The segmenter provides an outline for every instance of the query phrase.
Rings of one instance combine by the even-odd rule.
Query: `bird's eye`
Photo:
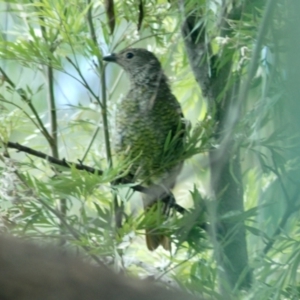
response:
[[[126,57],[127,59],[131,59],[134,55],[133,53],[129,52],[127,54],[126,52]]]

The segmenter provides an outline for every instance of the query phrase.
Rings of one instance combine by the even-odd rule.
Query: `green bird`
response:
[[[146,241],[148,249],[153,251],[161,244],[166,250],[170,250],[170,241],[168,237],[156,231],[155,227],[163,222],[164,216],[168,215],[172,203],[167,203],[173,199],[168,191],[173,188],[177,177],[182,168],[183,162],[181,158],[183,153],[185,136],[185,123],[181,107],[171,90],[167,78],[162,69],[160,62],[152,52],[139,48],[132,48],[104,57],[103,60],[116,63],[124,69],[130,80],[130,87],[126,96],[122,99],[116,115],[117,135],[115,145],[116,155],[121,158],[132,158],[132,163],[130,169],[130,175],[133,180],[140,182],[153,190],[153,195],[144,195],[142,200],[146,211],[151,211],[157,220],[146,226]],[[167,192],[163,195],[157,195],[154,188],[158,185]]]

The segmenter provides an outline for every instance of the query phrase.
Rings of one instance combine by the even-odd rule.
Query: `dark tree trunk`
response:
[[[216,126],[214,138],[219,147],[211,149],[209,155],[212,193],[217,203],[215,208],[210,212],[212,228],[211,234],[215,249],[215,253],[220,269],[219,276],[223,293],[236,287],[241,288],[250,286],[251,280],[251,273],[248,266],[248,258],[244,224],[242,220],[238,221],[223,217],[231,213],[243,213],[243,190],[239,152],[239,147],[233,139],[233,129],[239,117],[239,106],[236,102],[238,97],[239,87],[239,78],[233,78],[231,72],[233,52],[230,47],[223,49],[223,53],[216,57],[211,55],[211,49],[205,26],[205,19],[200,15],[189,15],[185,19],[182,29],[182,33],[190,63],[196,79],[202,90],[203,95],[208,99],[210,117],[214,118]],[[239,10],[237,9],[224,16],[224,20],[231,17],[239,18]],[[231,33],[228,24],[224,22],[222,32],[224,37]],[[198,25],[202,20],[202,26]],[[225,58],[226,63],[222,64]]]

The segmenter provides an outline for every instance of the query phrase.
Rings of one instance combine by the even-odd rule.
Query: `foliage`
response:
[[[180,27],[184,16],[176,1],[143,1],[143,12],[136,1],[114,1],[115,25],[109,22],[103,2],[74,0],[67,5],[63,0],[27,1],[1,2],[1,19],[0,56],[1,60],[0,123],[1,161],[0,200],[1,230],[39,240],[55,242],[81,251],[88,259],[97,261],[96,257],[119,269],[141,276],[152,276],[171,285],[177,285],[194,293],[223,299],[218,289],[217,264],[213,256],[214,244],[207,236],[209,226],[207,216],[212,200],[209,184],[208,150],[220,147],[214,133],[217,123],[209,113],[208,105],[194,78],[180,34]],[[296,152],[299,145],[299,133],[290,125],[286,101],[287,71],[286,67],[287,53],[284,42],[279,39],[286,28],[288,11],[283,0],[277,4],[267,33],[264,37],[248,94],[238,109],[239,119],[232,132],[235,147],[240,147],[245,211],[223,216],[232,222],[245,221],[246,225],[250,265],[254,272],[251,290],[238,292],[236,297],[243,299],[299,299],[298,273],[299,257],[299,223],[296,216],[299,209],[298,185],[299,159]],[[171,256],[162,250],[152,253],[148,253],[143,242],[145,222],[150,222],[142,212],[139,193],[133,193],[129,182],[112,188],[111,184],[121,173],[125,173],[131,161],[120,162],[115,159],[113,149],[115,131],[114,116],[121,98],[127,88],[127,79],[119,68],[102,63],[102,56],[128,46],[145,47],[157,54],[171,82],[172,90],[181,103],[186,117],[191,123],[186,150],[182,155],[187,161],[174,193],[178,203],[189,210],[183,216],[176,213],[158,228],[171,236],[174,246]],[[212,55],[224,54],[221,62],[215,69],[216,74],[228,61],[233,61],[226,87],[222,87],[220,95],[237,81],[246,82],[258,41],[257,34],[264,19],[265,6],[262,1],[227,1],[228,9],[241,4],[243,12],[241,20],[230,20],[230,31],[226,38],[221,38],[223,9],[220,1],[200,1],[190,0],[185,3],[186,9],[207,16],[201,20],[207,25],[207,35],[212,46]],[[93,174],[74,168],[63,168],[21,152],[16,152],[6,147],[7,141],[14,141],[58,158],[81,163],[103,170],[103,174]],[[115,221],[117,205],[122,206],[120,199],[125,206],[125,216],[122,227],[118,228]]]

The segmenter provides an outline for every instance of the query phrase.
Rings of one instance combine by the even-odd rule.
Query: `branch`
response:
[[[105,66],[103,62],[99,51],[97,51],[97,55],[98,67],[100,70],[99,75],[100,73],[101,89],[101,104],[102,104],[101,108],[101,112],[103,124],[103,130],[105,145],[107,163],[109,168],[112,168],[112,159],[110,141],[108,123],[106,96],[106,79]],[[87,16],[87,20],[92,41],[94,45],[95,49],[99,49],[96,34],[95,28],[93,22],[92,11],[93,5],[91,4],[91,0],[87,0],[88,7]],[[122,223],[123,209],[123,203],[119,205],[117,197],[114,193],[113,198],[115,214],[117,228],[120,228]],[[113,28],[112,29],[113,32]]]
[[[51,60],[49,57],[49,66],[47,66],[48,75],[47,77],[48,81],[49,95],[49,103],[48,105],[50,117],[50,126],[51,130],[52,144],[50,144],[51,149],[53,156],[58,157],[59,157],[58,149],[57,128],[58,130],[57,119],[57,115],[55,99],[54,92],[54,79],[53,68],[51,65]]]
[[[103,171],[95,169],[91,167],[84,165],[80,163],[75,163],[69,162],[64,159],[59,159],[52,156],[50,156],[42,152],[33,149],[22,145],[18,143],[8,142],[3,144],[9,148],[10,148],[18,150],[20,152],[24,152],[34,156],[37,157],[44,159],[49,162],[63,167],[69,168],[72,166],[79,170],[84,170],[90,173],[102,175]]]
[[[24,152],[29,154],[43,159],[53,164],[68,168],[75,167],[75,169],[87,171],[89,173],[101,176],[103,175],[103,171],[83,164],[81,162],[77,163],[67,161],[64,159],[58,159],[52,156],[50,156],[44,153],[22,145],[18,143],[8,142],[3,144],[8,148],[16,149],[20,152]],[[133,190],[136,191],[153,196],[155,198],[160,198],[164,199],[168,196],[174,199],[174,195],[170,191],[166,191],[166,189],[158,185],[152,185],[151,187],[147,188],[141,185],[134,185],[129,187]],[[165,200],[166,202],[171,203],[171,207],[175,209],[178,213],[183,214],[187,212],[187,210],[173,201],[169,201],[170,198]],[[129,177],[118,178],[114,183],[115,185],[128,183],[126,184],[132,183]]]
[[[201,21],[199,21],[199,16],[191,14],[185,18],[182,27],[182,35],[184,39],[185,49],[196,80],[202,91],[204,97],[208,96],[210,98],[208,94],[210,89],[211,66],[210,62],[210,58],[212,54],[211,46],[206,40],[206,31],[203,17]]]
[[[228,287],[233,289],[244,287],[248,287],[251,281],[251,272],[249,272],[247,247],[244,224],[222,220],[222,216],[234,211],[243,211],[243,187],[241,177],[241,169],[239,155],[239,149],[235,145],[232,134],[237,117],[232,121],[232,116],[238,116],[236,103],[239,80],[234,79],[231,71],[235,48],[226,43],[217,54],[213,56],[210,43],[210,38],[207,33],[205,12],[187,12],[182,0],[182,8],[184,20],[182,27],[182,35],[184,39],[186,52],[195,77],[204,95],[208,101],[208,111],[216,125],[214,136],[219,145],[218,149],[213,147],[209,151],[211,189],[217,200],[216,205],[209,206],[209,213],[211,220],[211,233],[214,250],[217,261],[221,266],[218,271],[222,290],[227,291]],[[242,16],[240,8],[234,7],[230,10],[224,6],[221,17],[220,36],[224,38],[231,35],[232,31],[228,19],[238,19]]]

